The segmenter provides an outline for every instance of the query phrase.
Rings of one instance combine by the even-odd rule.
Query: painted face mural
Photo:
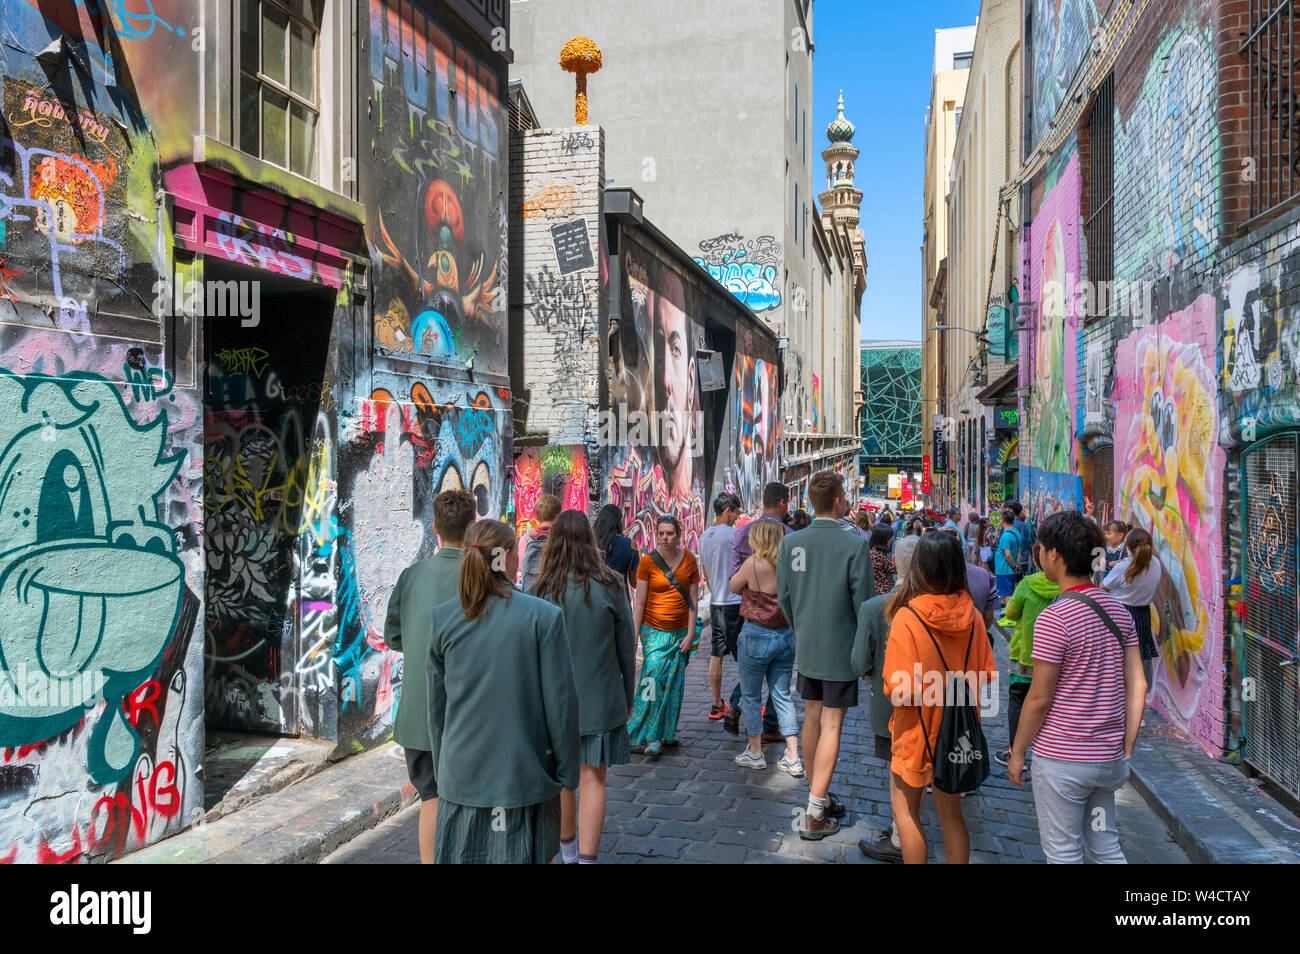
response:
[[[1202,705],[1217,709],[1220,700],[1200,698],[1207,677],[1217,673],[1222,627],[1214,591],[1219,579],[1218,474],[1222,471],[1224,454],[1215,441],[1217,418],[1214,391],[1214,349],[1202,342],[1204,322],[1214,322],[1214,299],[1207,295],[1155,328],[1138,330],[1123,341],[1117,354],[1117,405],[1116,456],[1124,519],[1151,532],[1157,554],[1178,595],[1178,603],[1159,624],[1166,637],[1160,647],[1162,665],[1155,667],[1152,698],[1179,726],[1194,732],[1197,712]]]
[[[776,379],[777,369],[774,362],[753,357],[756,345],[751,332],[738,349],[734,362],[730,396],[724,432],[728,436],[726,445],[720,451],[715,473],[714,496],[724,491],[738,494],[747,513],[760,505],[763,485],[779,478],[776,451],[779,441],[779,414],[776,402],[777,388]]]
[[[92,731],[88,769],[95,783],[117,782],[134,764],[141,742],[124,717],[120,702],[156,667],[175,630],[181,609],[184,573],[171,531],[157,521],[158,501],[180,468],[181,456],[165,457],[166,414],[137,426],[114,387],[101,379],[18,378],[0,371],[0,405],[9,410],[0,420],[0,614],[7,622],[0,636],[0,678],[8,682],[0,696],[0,747],[40,742],[80,722],[88,712],[80,702],[32,692],[15,674],[43,674],[68,679],[101,672],[107,707]]]
[[[644,548],[653,548],[655,519],[664,514],[676,516],[682,524],[684,546],[692,547],[705,526],[703,493],[703,428],[694,355],[697,326],[690,316],[693,303],[679,276],[629,244],[625,256],[630,311],[612,344],[616,382],[612,397],[617,426],[607,484],[609,500],[624,508],[626,533]]]

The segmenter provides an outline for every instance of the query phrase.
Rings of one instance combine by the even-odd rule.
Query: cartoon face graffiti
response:
[[[84,700],[33,691],[32,673],[61,678],[102,674],[107,707],[91,733],[88,767],[93,780],[102,784],[120,780],[133,765],[141,743],[123,716],[121,700],[154,670],[169,643],[181,611],[184,572],[171,530],[156,521],[159,498],[179,470],[182,456],[162,456],[167,427],[164,413],[143,426],[135,424],[114,385],[96,376],[18,378],[0,370],[0,616],[5,622],[0,634],[0,747],[37,743],[76,725],[87,713]]]
[[[1126,445],[1128,461],[1122,485],[1128,519],[1150,532],[1156,540],[1156,552],[1179,594],[1179,609],[1160,628],[1170,634],[1161,649],[1165,665],[1155,679],[1185,718],[1191,716],[1210,663],[1204,659],[1209,633],[1207,602],[1214,597],[1205,591],[1214,585],[1207,565],[1217,532],[1214,495],[1215,400],[1210,383],[1213,379],[1198,346],[1151,335],[1137,343],[1134,369],[1138,410],[1129,423]]]

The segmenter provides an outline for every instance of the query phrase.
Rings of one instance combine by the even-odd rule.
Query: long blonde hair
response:
[[[777,521],[764,519],[757,521],[751,525],[749,533],[749,541],[755,557],[775,569],[777,562],[781,542],[785,535],[783,525]]]
[[[510,528],[500,521],[487,519],[474,522],[465,533],[459,578],[459,596],[466,620],[474,620],[482,614],[490,596],[509,598],[514,589],[505,572],[505,557],[515,545],[515,537]]]

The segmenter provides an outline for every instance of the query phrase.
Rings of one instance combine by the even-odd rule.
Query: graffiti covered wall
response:
[[[588,476],[585,445],[521,448],[514,456],[514,501],[516,528],[520,536],[537,526],[535,511],[536,500],[543,493],[552,494],[560,500],[562,508],[588,512],[590,490]]]
[[[1115,449],[1117,501],[1122,520],[1151,532],[1157,555],[1177,594],[1177,602],[1160,621],[1160,656],[1153,670],[1152,702],[1171,720],[1211,750],[1223,743],[1221,687],[1223,628],[1220,582],[1223,450],[1216,444],[1214,297],[1208,294],[1156,326],[1135,331],[1121,343],[1117,356]]]
[[[779,392],[776,359],[750,331],[745,331],[736,351],[727,402],[727,413],[715,469],[713,496],[724,491],[739,494],[744,513],[754,512],[761,507],[762,491],[765,483],[780,480],[777,450],[780,444]]]
[[[644,549],[653,548],[655,518],[668,513],[681,521],[684,545],[692,548],[705,528],[705,453],[706,439],[696,359],[696,347],[700,301],[698,290],[647,250],[627,240],[622,253],[626,286],[623,323],[619,336],[614,389],[611,398],[614,425],[620,427],[617,439],[610,439],[610,465],[606,483],[608,500],[624,509],[626,533]]]
[[[507,209],[505,63],[482,39],[464,32],[441,7],[386,0],[359,0],[365,39],[360,68],[369,86],[369,108],[362,135],[376,156],[361,169],[360,181],[368,241],[374,250],[367,372],[347,396],[349,413],[340,423],[338,495],[337,618],[334,653],[339,689],[339,746],[368,747],[388,737],[401,688],[402,656],[386,649],[381,638],[388,598],[402,568],[435,552],[432,499],[445,489],[465,489],[477,497],[479,518],[500,519],[509,512],[512,422],[506,346]]]
[[[139,64],[184,42],[179,30],[151,35],[116,5],[92,10],[82,4],[7,3],[0,29],[0,375],[0,596],[8,623],[0,639],[0,825],[2,862],[73,862],[117,856],[193,822],[202,808],[202,679],[201,420],[192,368],[179,361],[150,307],[155,281],[169,269],[169,228],[155,196],[159,172],[159,142],[136,97],[144,79]],[[57,57],[36,60],[53,37]],[[174,16],[171,3],[158,3],[159,16]]]

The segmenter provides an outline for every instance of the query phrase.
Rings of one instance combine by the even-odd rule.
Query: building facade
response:
[[[953,151],[947,198],[948,235],[944,323],[948,330],[937,332],[944,361],[943,433],[949,440],[947,457],[952,477],[936,502],[985,512],[1017,496],[1018,460],[1017,397],[1015,387],[1018,335],[1013,313],[1018,297],[1019,196],[1001,200],[1002,187],[1020,165],[1020,4],[1011,0],[989,0],[983,3],[975,30],[971,59]]]
[[[861,346],[861,388],[866,398],[861,421],[861,447],[860,470],[863,494],[875,498],[887,497],[889,474],[911,473],[923,476],[922,433],[922,347],[919,342],[899,341],[864,341]]]
[[[650,222],[641,196],[629,189],[606,189],[603,165],[609,133],[596,125],[577,127],[525,128],[511,133],[511,201],[519,216],[511,247],[511,370],[517,409],[514,465],[516,519],[527,527],[538,494],[555,493],[567,507],[592,512],[609,502],[623,509],[627,534],[645,550],[653,549],[656,518],[669,514],[680,520],[684,544],[693,549],[711,520],[711,498],[727,490],[747,500],[761,499],[762,484],[779,479],[781,352],[776,334]]]
[[[152,0],[146,16],[115,4],[6,3],[0,59],[5,123],[0,128],[0,371],[6,481],[3,543],[7,589],[0,680],[0,828],[5,862],[110,859],[199,821],[204,811],[204,727],[325,739],[342,755],[389,737],[403,660],[381,642],[387,598],[402,567],[434,550],[430,503],[439,490],[459,486],[475,492],[483,518],[508,515],[511,409],[506,340],[507,7],[473,2]]]
[[[955,496],[955,475],[951,472],[950,449],[956,438],[943,410],[947,407],[946,339],[934,329],[944,321],[949,236],[947,193],[962,104],[964,99],[976,30],[975,26],[935,30],[931,84],[924,127],[923,239],[921,249],[922,393],[922,456],[931,460],[931,502],[943,502]]]
[[[848,470],[843,460],[855,451],[856,329],[850,329],[849,298],[831,275],[839,258],[848,272],[856,254],[825,239],[818,250],[819,216],[813,188],[816,147],[811,125],[813,10],[812,0],[667,0],[649,5],[617,0],[517,0],[512,5],[513,76],[522,83],[543,127],[569,122],[574,98],[573,77],[556,68],[560,50],[573,35],[586,35],[607,51],[600,70],[588,78],[589,121],[606,130],[605,174],[611,186],[632,188],[642,197],[659,228],[786,341],[782,390],[783,452],[790,463],[784,478],[797,489],[810,473],[827,466]]]

